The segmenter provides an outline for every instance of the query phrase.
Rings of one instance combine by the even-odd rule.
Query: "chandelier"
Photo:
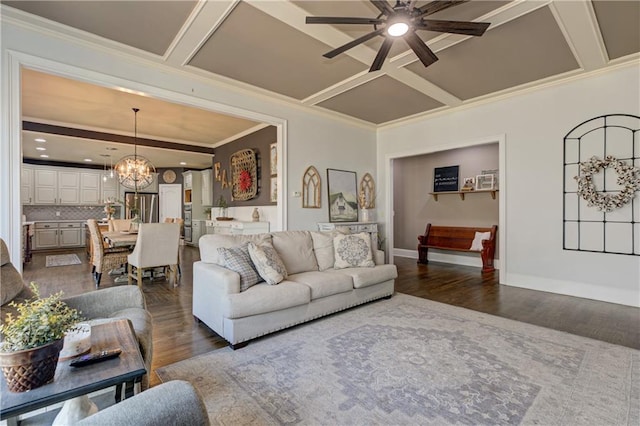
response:
[[[137,155],[137,118],[138,108],[131,108],[134,112],[134,154],[121,158],[115,166],[115,170],[118,175],[120,184],[127,188],[134,189],[136,192],[140,189],[146,188],[153,183],[154,178],[155,168],[149,160],[142,156]]]

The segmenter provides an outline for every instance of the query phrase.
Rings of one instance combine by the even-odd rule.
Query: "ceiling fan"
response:
[[[448,8],[464,3],[470,0],[440,0],[430,2],[420,7],[415,7],[416,0],[396,0],[396,4],[392,7],[386,0],[369,0],[381,12],[376,18],[354,17],[322,17],[310,16],[306,17],[306,24],[356,24],[373,25],[374,31],[358,38],[323,55],[327,58],[332,58],[352,48],[377,36],[383,36],[385,39],[378,52],[368,72],[376,71],[381,68],[388,54],[395,39],[402,37],[426,68],[438,60],[437,56],[433,52],[415,32],[421,30],[460,34],[475,36],[482,36],[491,23],[424,19],[428,16]]]

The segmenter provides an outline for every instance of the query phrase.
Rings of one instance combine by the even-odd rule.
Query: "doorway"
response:
[[[160,208],[159,217],[159,222],[163,223],[166,218],[182,218],[182,184],[159,184],[159,204]]]

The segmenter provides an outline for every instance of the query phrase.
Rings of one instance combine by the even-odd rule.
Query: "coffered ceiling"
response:
[[[379,10],[367,0],[339,1],[217,0],[213,1],[2,1],[5,9],[25,19],[37,14],[39,25],[74,33],[75,37],[174,66],[195,74],[238,86],[373,127],[397,122],[516,92],[640,58],[640,1],[558,0],[471,1],[433,14],[428,18],[450,20],[468,20],[492,23],[482,38],[422,31],[418,33],[440,59],[426,69],[402,39],[396,40],[381,71],[367,72],[384,38],[377,37],[331,59],[323,58],[323,54],[371,31],[373,27],[362,25],[306,25],[306,16],[343,16],[378,17]],[[171,123],[172,119],[155,113],[158,122],[143,132],[153,137],[195,144],[212,143],[187,132],[209,112],[198,111],[181,117],[192,122]],[[118,113],[108,112],[114,123],[82,121],[82,111],[74,111],[78,124],[122,131],[130,122],[124,100]],[[26,114],[35,119],[74,123],[70,109],[64,108],[69,99],[63,99],[57,115],[36,105]],[[219,136],[222,140],[258,124],[230,117],[228,125],[217,123],[229,132]],[[113,98],[127,95],[118,91]],[[416,1],[418,7],[429,2]]]

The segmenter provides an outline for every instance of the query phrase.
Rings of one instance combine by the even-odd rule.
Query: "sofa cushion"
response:
[[[249,242],[252,242],[258,245],[271,241],[271,235],[269,234],[241,235],[206,234],[202,236],[199,241],[200,259],[205,262],[217,264],[221,266],[224,266],[223,260],[221,259],[217,250],[220,247],[232,248],[237,247]]]
[[[347,275],[351,277],[353,281],[353,288],[362,288],[397,278],[397,269],[395,265],[389,264],[379,265],[373,267],[353,268],[349,268],[337,270],[329,270],[324,273],[337,275],[342,274]]]
[[[280,256],[289,274],[293,274],[301,272],[314,271],[318,271],[318,266],[314,252],[312,239],[309,231],[283,231],[272,233],[272,244]]]
[[[359,234],[343,235],[339,234],[334,237],[334,255],[335,259],[334,268],[336,269],[356,267],[371,267],[375,266],[373,259],[371,247],[371,238],[369,234],[364,232]]]
[[[217,249],[220,257],[223,261],[223,266],[226,268],[236,272],[240,275],[240,292],[246,291],[247,289],[261,281],[261,279],[251,260],[248,248],[249,242],[237,247],[230,248],[220,247]]]
[[[227,318],[234,319],[276,311],[309,303],[311,299],[311,291],[309,287],[303,284],[286,280],[275,286],[264,283],[257,284],[244,292],[230,295],[222,301],[222,315]]]
[[[333,268],[335,263],[333,239],[337,235],[346,234],[350,233],[349,228],[344,228],[347,230],[333,230],[328,232],[312,231],[310,232],[312,239],[314,251],[318,265],[318,269],[322,271]]]
[[[288,276],[288,280],[303,284],[309,286],[311,290],[311,298],[312,300],[336,294],[352,291],[353,289],[352,278],[347,275],[333,274],[329,275],[326,273],[315,271],[311,271]]]
[[[21,292],[26,291],[22,298],[22,299],[31,297],[31,293],[27,286],[26,287],[20,274],[11,263],[9,252],[4,240],[0,240],[0,260],[1,264],[0,277],[0,283],[1,301],[0,305],[4,305],[17,297]]]
[[[275,249],[269,244],[258,246],[249,242],[248,247],[249,254],[254,265],[259,275],[270,285],[275,285],[287,278],[288,273],[283,263]]]

